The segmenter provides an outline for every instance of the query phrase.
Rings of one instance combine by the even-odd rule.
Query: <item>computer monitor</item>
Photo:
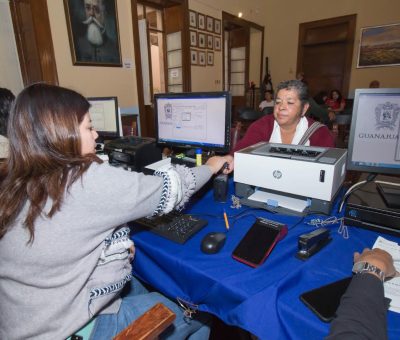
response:
[[[356,89],[355,94],[348,148],[347,169],[352,170],[382,174],[400,174],[400,143],[399,139],[400,119],[400,88],[393,89],[375,88],[373,89]]]
[[[400,124],[400,88],[376,88],[372,89],[356,89],[355,94],[348,148],[347,170],[352,170],[377,174],[400,174],[400,142],[399,138]],[[395,201],[400,202],[400,187],[391,185],[391,188],[384,190],[379,190],[388,206],[390,201]]]
[[[91,97],[87,99],[91,106],[89,110],[90,115],[92,120],[93,127],[95,128],[99,135],[97,142],[103,143],[106,140],[114,139],[119,137],[120,135],[119,117],[117,97]]]
[[[231,96],[229,92],[223,91],[219,92],[168,93],[155,95],[156,137],[158,143],[170,147],[175,147],[188,149],[201,148],[205,151],[214,151],[224,153],[228,152],[230,147],[231,107]]]

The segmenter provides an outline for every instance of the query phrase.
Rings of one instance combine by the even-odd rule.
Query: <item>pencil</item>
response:
[[[224,216],[225,224],[227,230],[229,230],[229,223],[227,215],[225,209],[223,215]]]

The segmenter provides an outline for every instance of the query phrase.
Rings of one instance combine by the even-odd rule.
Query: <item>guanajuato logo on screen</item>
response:
[[[398,104],[390,103],[391,102],[387,102],[385,103],[377,104],[375,108],[376,126],[377,130],[379,130],[383,128],[386,128],[393,131],[395,129],[397,120],[400,112],[400,108]]]

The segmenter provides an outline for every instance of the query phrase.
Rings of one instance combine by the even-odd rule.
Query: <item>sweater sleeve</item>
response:
[[[384,295],[384,290],[382,282],[376,277],[370,274],[359,274],[354,276],[346,292],[342,298],[337,313],[336,319],[332,322],[330,332],[326,340],[347,339],[387,339],[386,306]]]
[[[83,224],[90,225],[90,219],[94,216],[103,221],[102,225],[105,231],[113,228],[126,222],[155,213],[160,206],[165,186],[165,179],[161,176],[144,175],[143,173],[131,172],[113,167],[107,164],[95,164],[94,162],[83,176],[81,180],[73,184],[64,202],[77,218],[81,220]],[[181,191],[179,194],[181,199],[186,195],[187,201],[191,194],[197,190],[211,177],[212,173],[208,166],[202,166],[190,170],[192,178],[190,181],[184,176],[185,172],[181,171],[175,172],[175,177],[178,181]],[[186,192],[190,184],[192,189]],[[166,212],[162,208],[159,213]],[[177,199],[176,204],[179,203]]]

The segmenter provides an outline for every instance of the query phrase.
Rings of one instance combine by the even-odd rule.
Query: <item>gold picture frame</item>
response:
[[[385,25],[371,27],[361,28],[360,37],[359,51],[357,63],[357,68],[392,66],[400,66],[400,23],[395,24]]]

